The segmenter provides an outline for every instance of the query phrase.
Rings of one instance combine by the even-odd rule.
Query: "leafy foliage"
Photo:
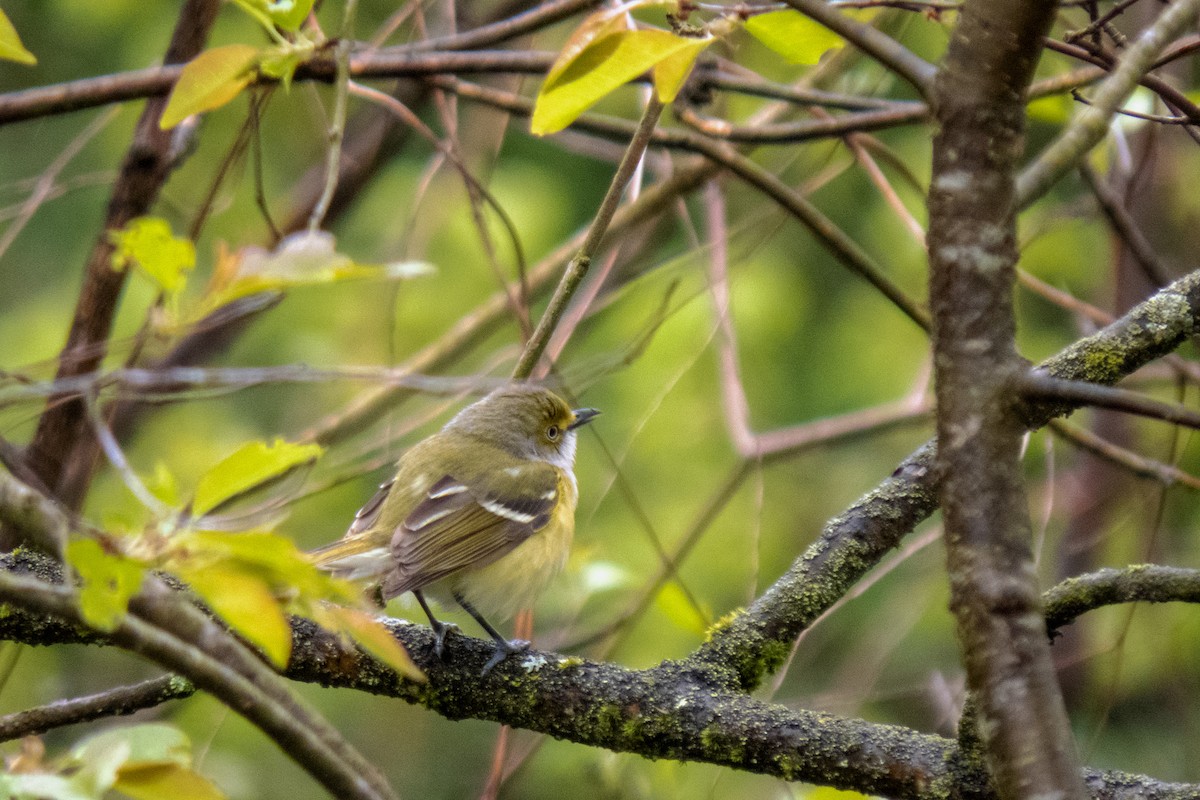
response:
[[[24,754],[5,772],[0,772],[0,794],[15,800],[103,800],[114,789],[135,800],[222,800],[225,796],[215,785],[193,770],[192,747],[186,735],[176,728],[165,724],[150,723],[113,729],[88,737],[79,743],[65,756],[48,762],[43,759],[41,745],[35,740],[28,740]]]

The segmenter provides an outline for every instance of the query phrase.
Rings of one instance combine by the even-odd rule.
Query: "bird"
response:
[[[435,635],[434,653],[443,658],[446,633],[454,626],[436,619],[426,595],[445,607],[457,602],[492,638],[497,648],[483,670],[484,675],[510,655],[527,650],[529,642],[504,638],[482,613],[505,619],[531,605],[565,564],[574,532],[578,490],[574,469],[578,430],[601,413],[595,408],[574,408],[549,389],[523,382],[501,387],[461,410],[440,430],[408,449],[398,460],[395,473],[358,512],[342,539],[311,552],[314,563],[338,577],[378,584],[383,602],[411,591],[428,618]]]

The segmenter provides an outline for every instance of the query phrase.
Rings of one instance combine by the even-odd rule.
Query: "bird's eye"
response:
[[[551,441],[555,441],[559,438],[560,432],[560,428],[556,425],[552,425],[547,428],[546,434],[547,438]]]

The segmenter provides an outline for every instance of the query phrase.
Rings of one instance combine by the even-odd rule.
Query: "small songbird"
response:
[[[505,619],[531,604],[565,563],[573,535],[578,492],[574,471],[577,430],[600,413],[592,408],[573,409],[547,388],[515,383],[497,390],[459,412],[443,429],[408,449],[399,460],[396,473],[359,511],[343,538],[312,553],[314,562],[341,578],[380,581],[384,601],[411,590],[429,619],[435,634],[435,652],[441,657],[448,625],[435,618],[426,600],[425,593],[444,605],[454,601],[470,614],[496,642],[496,651],[484,669],[485,673],[509,655],[529,647],[526,641],[505,639],[482,615],[481,610]]]

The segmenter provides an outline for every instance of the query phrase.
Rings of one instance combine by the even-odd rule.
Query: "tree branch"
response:
[[[994,796],[982,766],[965,755],[955,741],[902,728],[785,707],[721,688],[688,662],[667,662],[648,670],[636,670],[533,650],[481,677],[478,670],[491,654],[491,643],[455,634],[448,639],[446,660],[432,655],[433,635],[427,627],[391,619],[385,623],[430,677],[427,685],[406,682],[374,660],[306,620],[293,619],[293,655],[286,675],[292,679],[401,698],[453,719],[485,719],[537,731],[579,743],[656,758],[701,761],[773,776],[908,800],[954,797],[964,800],[991,800]],[[42,644],[77,642],[105,643],[77,625],[67,608],[48,617],[11,602],[0,620],[0,638]],[[1095,797],[1110,800],[1182,800],[1194,797],[1200,786],[1159,782],[1146,776],[1086,770],[1081,774]],[[18,564],[52,574],[57,567],[38,556],[10,557],[0,557],[0,567],[11,570]]]
[[[1126,49],[1117,68],[1101,85],[1092,98],[1092,104],[1080,111],[1059,135],[1017,178],[1016,192],[1018,207],[1025,207],[1040,197],[1088,151],[1105,136],[1112,116],[1154,64],[1158,56],[1167,45],[1193,23],[1200,10],[1200,0],[1178,0],[1164,7],[1158,19],[1141,33],[1136,42]]]
[[[111,258],[114,247],[108,236],[151,208],[170,171],[171,132],[162,130],[158,124],[165,101],[161,96],[150,100],[143,110],[111,194],[105,221],[91,252],[67,340],[60,355],[57,376],[67,378],[94,370],[102,359],[128,271],[112,269]],[[79,399],[50,399],[26,453],[31,469],[65,506],[74,510],[81,504],[96,463],[97,448],[94,438],[90,435],[85,407]],[[164,61],[169,64],[187,61],[201,51],[220,5],[217,0],[187,0],[182,6]],[[0,540],[0,547],[8,549],[19,542]]]
[[[195,692],[195,686],[185,678],[168,674],[132,685],[119,687],[87,696],[58,701],[44,706],[10,714],[0,717],[0,741],[8,741],[30,735],[40,734],[56,728],[106,718],[128,715],[144,709],[154,707],[171,700],[189,697]]]
[[[929,222],[930,298],[934,321],[934,359],[938,409],[938,459],[952,609],[969,686],[978,701],[977,731],[1000,796],[1006,800],[1034,797],[1084,798],[1078,758],[1044,630],[1032,550],[1032,536],[1020,460],[1022,426],[1009,401],[1009,377],[1025,369],[1016,352],[1012,294],[1017,256],[1013,176],[1024,133],[1024,98],[1055,10],[1050,4],[967,0],[938,76],[935,106],[940,129],[934,140]]]

